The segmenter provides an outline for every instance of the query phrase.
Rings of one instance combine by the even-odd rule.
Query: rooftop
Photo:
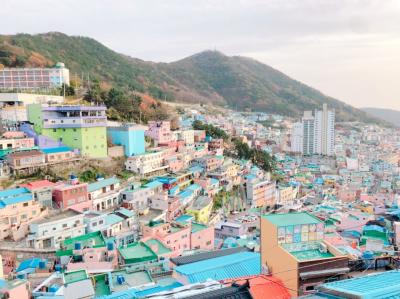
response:
[[[87,274],[86,270],[80,270],[76,271],[70,272],[65,272],[64,275],[64,283],[67,284],[79,281],[84,280],[88,278],[88,274]]]
[[[152,248],[153,251],[158,255],[163,255],[171,252],[171,250],[158,240],[156,239],[149,239],[149,240],[145,242],[145,244]]]
[[[136,242],[130,244],[126,247],[122,247],[118,248],[118,250],[120,254],[127,264],[128,263],[133,263],[147,261],[156,260],[157,256],[154,252],[149,246],[142,242]]]
[[[9,205],[17,204],[18,203],[27,201],[32,200],[32,195],[28,188],[22,187],[20,188],[8,189],[1,191],[0,192],[0,208],[3,208]]]
[[[332,253],[328,252],[324,253],[317,249],[309,249],[311,250],[307,250],[290,252],[290,254],[294,256],[297,260],[302,261],[312,260],[319,259],[323,259],[333,257],[335,256]]]
[[[35,181],[20,185],[20,187],[25,187],[29,189],[30,190],[34,190],[47,187],[51,187],[55,185],[56,184],[47,180],[38,180],[40,181]]]
[[[194,233],[196,233],[203,230],[208,228],[208,226],[206,225],[201,224],[194,222],[192,222],[191,228],[191,232]]]
[[[316,217],[306,212],[299,212],[297,213],[275,214],[271,214],[261,216],[273,224],[277,226],[297,225],[304,224],[316,224],[321,223],[323,222]]]
[[[32,224],[41,224],[59,220],[68,218],[69,217],[73,217],[81,214],[80,212],[70,209],[69,209],[59,213],[50,215],[47,215],[41,219],[37,221],[32,222]]]
[[[400,298],[400,270],[393,270],[380,273],[367,275],[355,278],[323,284],[319,289],[323,293],[331,294],[339,297],[352,298]]]
[[[60,147],[44,148],[40,149],[43,153],[47,154],[51,154],[65,152],[71,151],[73,150],[69,147],[63,146],[64,147]]]
[[[252,252],[241,252],[233,254],[192,263],[176,267],[175,271],[187,277],[190,283],[201,282],[205,281],[210,278],[217,280],[260,274],[260,254]]]
[[[97,231],[98,232],[94,232],[87,234],[83,235],[73,238],[67,239],[63,241],[63,245],[65,249],[70,250],[74,249],[75,243],[81,243],[82,248],[87,247],[93,248],[94,247],[105,247],[106,243],[104,238],[101,232]]]
[[[117,184],[121,181],[115,177],[110,177],[112,178],[102,179],[88,185],[88,192],[92,192],[103,188],[104,187],[109,186],[113,184]]]
[[[30,150],[28,151],[21,151],[12,153],[7,156],[12,157],[26,157],[37,156],[41,156],[44,154],[38,150]]]

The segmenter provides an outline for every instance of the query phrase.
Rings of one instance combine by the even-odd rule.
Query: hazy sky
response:
[[[206,49],[217,49],[229,55],[241,55],[253,57],[282,71],[294,78],[318,89],[324,93],[358,107],[370,106],[400,109],[400,0],[253,0],[65,0],[61,1],[47,0],[0,0],[0,34],[13,34],[18,32],[37,33],[57,31],[72,35],[80,35],[93,37],[116,51],[146,60],[161,61],[173,61]]]

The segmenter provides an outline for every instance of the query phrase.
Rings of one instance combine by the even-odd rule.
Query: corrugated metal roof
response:
[[[377,299],[390,298],[400,298],[400,270],[394,270],[381,273],[368,275],[360,277],[339,281],[324,284],[319,288],[322,293],[334,294],[348,298],[350,295],[355,296],[359,296],[359,298],[373,298]]]
[[[252,252],[240,252],[234,254],[201,261],[176,267],[175,271],[180,274],[187,277],[188,281],[192,283],[205,281],[210,278],[217,280],[221,280],[225,279],[251,275],[255,275],[260,273],[260,254]]]
[[[247,252],[251,251],[248,248],[244,247],[238,247],[236,248],[231,248],[222,250],[218,250],[201,253],[190,255],[184,256],[180,256],[175,258],[171,258],[171,262],[178,266],[197,262],[223,256],[230,255],[236,253],[243,252]]]

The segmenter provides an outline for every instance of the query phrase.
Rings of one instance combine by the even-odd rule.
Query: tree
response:
[[[221,138],[225,140],[229,139],[228,138],[228,136],[225,131],[221,129],[210,124],[205,124],[202,122],[198,120],[195,120],[192,125],[193,129],[196,130],[205,130],[207,135],[208,135],[214,138]]]
[[[65,92],[65,96],[74,96],[75,94],[75,89],[71,86],[64,83],[63,83],[60,90],[60,95],[63,96]],[[64,90],[65,88],[65,91]]]
[[[84,100],[95,103],[100,103],[104,102],[104,93],[101,89],[99,81],[95,80],[94,80],[88,90],[84,96]]]

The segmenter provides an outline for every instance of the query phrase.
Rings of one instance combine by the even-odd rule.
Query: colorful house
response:
[[[340,251],[330,244],[324,241],[324,223],[319,219],[305,212],[298,213],[276,214],[263,215],[261,218],[261,248],[262,266],[270,273],[284,281],[292,296],[304,295],[315,291],[316,286],[324,283],[327,278],[334,276],[338,279],[346,278],[349,271],[348,264],[348,257]]]
[[[38,202],[33,199],[32,194],[27,188],[16,188],[14,189],[9,189],[0,191],[0,240],[9,237],[14,240],[19,240],[25,237],[28,232],[28,226],[30,223],[43,217],[47,214],[47,209],[42,207]]]
[[[81,212],[86,211],[92,209],[92,201],[88,197],[88,183],[79,183],[76,178],[72,178],[69,183],[61,183],[54,186],[53,193],[53,200],[56,207],[63,209],[74,209]]]
[[[205,196],[199,196],[199,197],[195,199],[191,206],[188,207],[186,211],[189,214],[194,216],[196,222],[207,224],[212,210],[213,205],[213,201],[212,198]]]
[[[38,104],[28,105],[28,118],[30,122],[34,124],[34,129],[37,134],[46,136],[63,143],[67,146],[80,150],[80,155],[92,158],[100,158],[107,157],[107,138],[106,134],[107,118],[105,113],[106,107],[102,106],[65,105],[61,106],[46,106]]]
[[[116,145],[122,145],[124,148],[125,157],[129,157],[134,155],[145,154],[145,136],[144,134],[145,130],[145,126],[135,125],[127,125],[129,124],[117,127],[107,127],[107,133],[112,143]]]

